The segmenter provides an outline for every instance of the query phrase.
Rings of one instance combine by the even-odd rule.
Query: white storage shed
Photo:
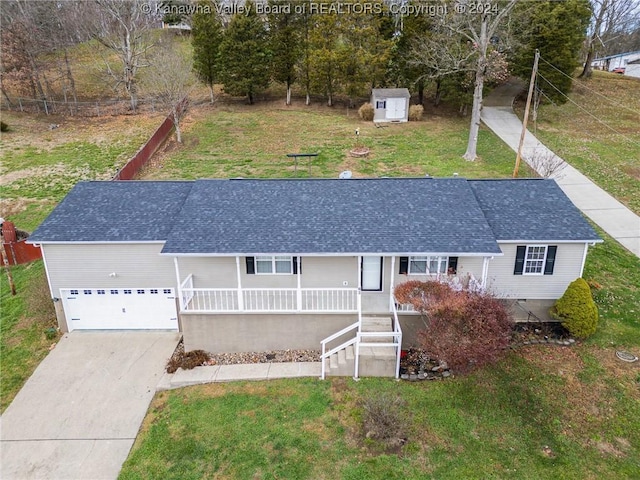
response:
[[[410,96],[408,89],[404,88],[381,88],[381,89],[372,89],[371,102],[374,108],[374,122],[408,122]]]

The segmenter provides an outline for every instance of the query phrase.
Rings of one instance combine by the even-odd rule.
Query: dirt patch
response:
[[[622,170],[627,174],[633,177],[637,180],[640,180],[640,166],[628,165],[622,167]]]

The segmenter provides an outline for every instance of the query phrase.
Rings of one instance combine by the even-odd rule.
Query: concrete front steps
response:
[[[396,347],[382,346],[360,346],[359,376],[366,377],[394,377],[396,365]],[[326,376],[348,376],[353,377],[355,372],[355,345],[351,345],[335,353],[325,360]],[[371,332],[392,332],[391,318],[386,314],[378,316],[368,316],[362,318],[362,333]],[[362,338],[364,343],[390,343],[394,340],[392,336]]]

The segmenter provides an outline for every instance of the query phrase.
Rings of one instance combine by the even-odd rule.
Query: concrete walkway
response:
[[[536,159],[540,162],[563,162],[564,167],[552,176],[564,192],[581,211],[611,236],[640,258],[640,218],[612,196],[596,185],[587,177],[561,159],[541,143],[537,138],[527,131],[522,154],[524,160],[531,164]],[[513,99],[524,89],[524,84],[518,80],[494,89],[484,100],[484,105],[481,116],[482,121],[513,150],[517,151],[522,129],[522,123],[512,110]],[[545,167],[537,168],[538,174]]]
[[[65,479],[115,479],[128,455],[163,373],[167,361],[176,347],[179,337],[178,333],[158,332],[88,332],[76,331],[65,335],[38,367],[1,417],[1,452],[0,479]]]
[[[203,366],[188,370],[179,369],[173,374],[165,374],[158,385],[157,390],[164,390],[208,383],[249,380],[268,380],[280,378],[289,378],[308,377],[319,378],[321,374],[321,362],[301,362],[299,363],[271,363]]]

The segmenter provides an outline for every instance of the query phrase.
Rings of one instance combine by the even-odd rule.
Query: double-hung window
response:
[[[447,273],[448,257],[440,256],[413,256],[409,258],[409,274],[419,275],[430,274],[442,274]]]
[[[514,270],[514,275],[552,275],[554,271],[554,267],[557,253],[557,245],[519,245],[516,250],[516,256]]]
[[[293,274],[293,256],[255,256],[255,263],[256,267],[255,274]]]
[[[543,274],[547,250],[547,246],[527,246],[525,257],[524,273],[525,275],[530,274],[534,275],[539,274]]]

